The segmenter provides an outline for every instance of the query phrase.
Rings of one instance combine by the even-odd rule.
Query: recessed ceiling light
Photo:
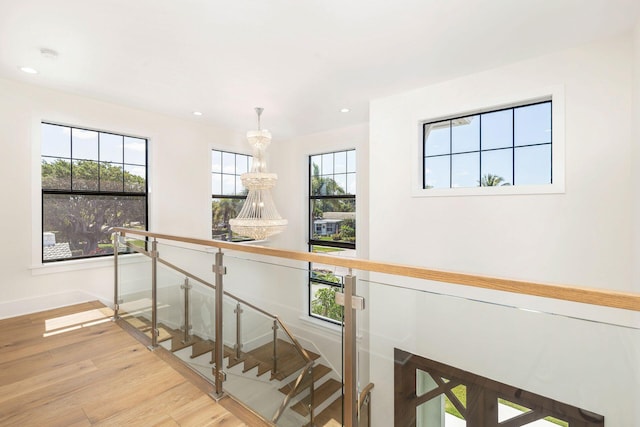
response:
[[[58,56],[58,52],[52,49],[48,48],[41,48],[40,51],[41,55],[46,58],[49,59],[56,59]]]
[[[346,113],[350,112],[350,109],[348,108],[343,108],[339,111],[342,113]]]
[[[202,116],[203,114],[202,112],[198,111],[193,111],[193,115],[198,116]]]
[[[38,71],[31,67],[29,67],[23,66],[25,67],[20,67],[20,70],[26,73],[31,74],[37,74],[38,72]]]

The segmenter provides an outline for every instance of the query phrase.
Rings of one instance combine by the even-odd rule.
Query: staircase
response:
[[[297,378],[306,363],[293,344],[278,338],[277,343],[277,368],[274,372],[273,359],[273,341],[246,352],[241,352],[237,359],[235,350],[224,345],[224,364],[227,377],[224,389],[269,420],[287,395],[293,390]],[[331,368],[323,363],[319,354],[305,349],[314,362],[313,373],[314,392],[313,397],[314,427],[334,427],[342,425],[342,385]],[[196,370],[213,381],[214,376],[211,363],[215,342],[192,335],[188,342],[184,342],[184,332],[159,323],[158,343]],[[306,375],[289,402],[288,406],[276,425],[290,427],[309,426],[310,384],[310,377]],[[151,338],[151,325],[148,319],[140,316],[125,316],[128,323]],[[259,406],[267,407],[260,411]]]

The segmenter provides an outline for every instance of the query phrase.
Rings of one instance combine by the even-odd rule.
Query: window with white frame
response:
[[[41,177],[42,199],[42,230],[43,234],[42,261],[49,262],[103,256],[113,254],[111,231],[113,227],[128,227],[146,230],[148,225],[147,148],[147,139],[113,133],[43,122],[41,126]]]
[[[349,257],[355,257],[356,239],[356,156],[355,149],[314,155],[309,157],[309,251]],[[315,263],[309,265],[309,315],[318,318],[336,323],[342,322],[343,308],[335,303],[335,293],[342,288],[344,276],[348,273],[343,268]]]
[[[553,183],[552,156],[552,100],[530,103],[423,123],[423,189],[542,185]]]
[[[245,241],[250,239],[239,236],[231,231],[229,224],[230,219],[236,218],[242,207],[248,191],[242,184],[241,175],[250,171],[252,163],[252,156],[213,149],[212,154],[211,172],[212,180],[212,238],[217,240],[234,241]]]

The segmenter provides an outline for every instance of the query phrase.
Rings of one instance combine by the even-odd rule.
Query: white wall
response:
[[[371,170],[381,171],[370,176],[370,252],[372,258],[449,270],[556,283],[565,283],[606,288],[629,289],[631,285],[630,237],[632,188],[631,175],[631,39],[627,37],[534,59],[375,101],[371,105]],[[411,197],[410,171],[417,163],[412,157],[414,144],[418,144],[418,121],[484,106],[495,106],[506,100],[519,101],[519,97],[559,86],[564,87],[565,120],[566,190],[564,194],[538,195],[457,197]]]
[[[640,292],[640,80],[640,20],[636,25],[634,33],[633,56],[633,105],[631,122],[634,130],[632,145],[633,172],[632,177],[633,199],[634,203],[633,208],[633,225],[632,234],[633,238],[632,263],[634,268],[633,273],[633,292]],[[640,406],[636,405],[635,409],[636,419],[640,419]],[[635,390],[635,400],[640,399],[640,390]]]
[[[308,251],[308,191],[309,155],[356,148],[357,176],[356,218],[357,230],[357,257],[368,258],[368,124],[362,124],[334,130],[308,135],[285,141],[279,140],[276,133],[269,149],[268,170],[278,174],[278,182],[273,192],[276,205],[281,216],[289,221],[286,231],[270,239],[269,246],[302,251]],[[288,263],[296,266],[299,270],[283,269],[279,267],[269,269],[274,274],[271,280],[264,280],[267,276],[263,274],[251,282],[251,288],[233,290],[244,296],[250,291],[253,300],[259,299],[275,313],[280,315],[299,338],[312,342],[318,347],[333,366],[340,370],[341,362],[341,334],[325,322],[310,318],[307,314],[308,294],[308,287],[307,263]],[[279,264],[280,260],[270,260]]]
[[[273,239],[274,246],[303,251],[307,251],[308,227],[308,172],[308,157],[311,155],[356,148],[357,170],[357,216],[356,220],[357,226],[358,256],[365,259],[368,255],[368,190],[369,186],[368,157],[368,125],[364,123],[359,125],[304,136],[285,141],[278,141],[276,134],[270,149],[269,170],[277,173],[279,178],[274,194],[276,205],[281,215],[289,221],[289,226],[283,234]]]
[[[640,143],[640,22],[637,23],[634,33],[633,58],[634,85],[633,86],[633,105],[631,121],[634,133],[632,143],[632,150],[634,166],[633,169],[632,182],[634,206],[632,219],[634,225],[633,232],[634,242],[632,264],[634,266],[633,277],[633,290],[640,293],[640,184]]]
[[[150,229],[167,233],[206,238],[210,237],[210,149],[213,143],[220,148],[237,146],[242,143],[242,135],[200,124],[195,120],[182,120],[0,79],[0,155],[4,160],[0,173],[3,192],[1,234],[4,242],[0,250],[0,265],[2,269],[0,292],[0,318],[89,299],[112,300],[113,284],[112,261],[108,260],[94,261],[77,261],[42,267],[40,263],[41,229],[41,204],[39,180],[40,124],[41,120],[140,136],[149,138]]]
[[[630,35],[537,58],[373,101],[370,112],[370,171],[370,227],[370,258],[445,270],[544,282],[626,290],[633,290],[633,233],[632,205],[637,195],[631,171],[639,157],[632,158],[632,108],[632,58],[639,53]],[[635,390],[639,372],[624,354],[637,354],[640,337],[635,330],[620,340],[622,333],[614,328],[600,333],[595,326],[587,334],[580,329],[589,323],[555,323],[552,316],[526,314],[520,311],[371,284],[369,309],[372,363],[374,426],[390,425],[393,412],[393,350],[394,346],[579,406],[605,414],[610,425],[632,425],[632,415],[612,412],[618,403],[611,396],[631,404],[629,398],[612,392],[614,385]],[[558,194],[483,196],[412,197],[411,171],[420,162],[412,157],[419,152],[419,121],[525,100],[529,94],[544,92],[553,87],[563,87],[564,97],[565,192]],[[502,303],[528,303],[528,299],[424,282],[418,286],[434,291],[483,298]],[[625,366],[614,381],[610,372],[600,376],[605,366]],[[599,347],[576,338],[591,334],[600,341]],[[381,281],[395,280],[376,276]]]

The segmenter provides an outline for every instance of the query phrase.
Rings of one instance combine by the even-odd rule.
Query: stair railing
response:
[[[240,332],[241,324],[241,304],[246,306],[268,317],[273,319],[273,374],[277,373],[277,330],[281,328],[293,345],[296,350],[305,362],[305,366],[297,378],[293,388],[285,397],[273,417],[271,422],[276,423],[286,408],[291,399],[296,393],[303,381],[305,376],[310,375],[310,402],[309,409],[311,426],[313,423],[313,400],[314,388],[312,370],[315,363],[307,351],[300,344],[288,328],[277,315],[272,314],[257,306],[227,291],[222,291],[224,295],[236,301],[236,335],[235,356],[238,360],[241,356],[241,336]],[[126,241],[119,241],[120,233],[116,232],[114,240],[116,247],[124,245],[131,250],[151,258],[153,262],[152,275],[152,343],[151,348],[156,348],[158,332],[157,325],[157,288],[156,284],[157,270],[157,263],[161,263],[167,267],[185,276],[185,281],[182,287],[185,291],[185,309],[184,320],[185,324],[184,337],[184,343],[189,340],[190,317],[189,312],[189,291],[191,287],[188,282],[189,278],[217,291],[217,286],[191,273],[160,257],[157,248],[157,242],[155,238],[152,242],[152,252]],[[213,351],[212,360],[218,371],[221,364],[221,351]],[[218,306],[218,298],[216,298],[216,316],[222,314],[221,306],[222,300]],[[117,268],[116,266],[115,301],[118,297]],[[216,384],[216,395],[222,395],[222,389]],[[220,319],[216,319],[216,328],[222,323]],[[217,384],[220,372],[215,376]],[[216,260],[216,265],[221,261]],[[220,357],[215,353],[220,352]],[[219,251],[216,255],[222,255]],[[218,338],[219,332],[215,332]],[[117,258],[115,260],[117,266]]]
[[[371,392],[374,387],[374,383],[370,383],[360,392],[358,400],[358,418],[360,427],[367,427],[371,425]],[[366,404],[367,411],[366,422],[365,426],[361,426],[362,416],[363,414],[362,409]]]
[[[302,252],[275,248],[177,236],[131,229],[116,228],[112,231],[126,235],[131,234],[148,238],[164,239],[213,248],[237,251],[244,253],[302,262],[312,262],[331,265],[337,267],[434,282],[473,289],[483,289],[491,291],[546,298],[555,301],[567,301],[590,305],[596,307],[609,307],[618,310],[628,310],[640,313],[640,293],[628,292],[577,286],[547,284],[517,280],[438,270],[415,266],[344,257],[338,257],[325,254]],[[353,374],[348,381],[345,374],[344,387],[344,425],[348,427],[357,427],[358,394]],[[346,345],[343,353],[345,373],[349,372],[353,366],[353,344],[356,339],[354,332],[355,316],[347,316],[345,312],[343,341]],[[364,300],[355,294],[355,288],[348,292],[345,285],[344,306],[351,309],[364,307]],[[117,309],[118,299],[116,294],[114,303]]]

